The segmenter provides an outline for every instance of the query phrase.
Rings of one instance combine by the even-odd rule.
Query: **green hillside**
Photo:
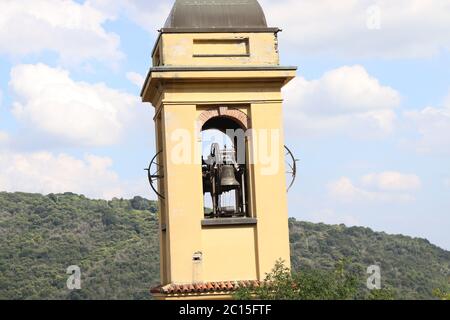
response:
[[[157,284],[159,276],[158,252],[157,205],[139,197],[130,200],[91,200],[71,193],[44,196],[35,194],[13,193],[0,193],[0,299],[149,299],[149,286]],[[293,267],[300,272],[306,268],[333,269],[338,259],[347,258],[350,267],[361,277],[361,291],[364,287],[365,271],[369,265],[376,264],[381,265],[383,285],[395,289],[399,298],[432,299],[432,290],[438,288],[446,289],[450,272],[450,253],[431,244],[426,240],[375,232],[366,228],[350,228],[300,222],[289,219]],[[66,268],[71,265],[80,265],[82,273],[82,291],[69,291],[66,287]]]
[[[381,266],[382,283],[383,288],[392,288],[397,294],[397,298],[410,299],[426,299],[433,298],[433,290],[439,288],[447,288],[450,275],[450,252],[431,244],[428,240],[398,235],[389,235],[385,233],[375,232],[368,228],[358,227],[347,228],[343,225],[334,226],[301,222],[290,219],[290,232],[292,263],[295,270],[300,271],[305,268],[313,268],[333,270],[335,266],[335,262],[344,259],[348,261],[350,269],[354,270],[362,277],[361,284],[362,290],[365,290],[367,266],[376,265]]]

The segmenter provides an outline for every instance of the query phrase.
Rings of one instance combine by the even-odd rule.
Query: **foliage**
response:
[[[129,200],[115,199],[110,201],[89,199],[72,193],[43,195],[20,193],[0,193],[0,299],[150,299],[149,288],[159,283],[159,247],[158,240],[157,203],[138,197]],[[272,281],[280,285],[261,292],[271,298],[310,299],[317,297],[325,299],[386,299],[390,297],[398,297],[406,299],[428,299],[448,297],[448,279],[450,267],[450,253],[431,244],[426,240],[374,232],[370,229],[299,222],[294,219],[289,220],[293,275],[288,274],[281,264],[271,276]],[[381,265],[383,290],[370,292],[365,288],[367,267],[374,264]],[[80,266],[82,274],[82,291],[69,291],[66,287],[66,270],[71,264]],[[293,293],[286,289],[291,284],[297,285]],[[357,292],[354,291],[354,279],[357,279]]]
[[[238,290],[235,296],[237,299],[246,300],[254,298],[264,300],[343,300],[356,299],[358,291],[358,280],[355,274],[351,271],[346,269],[345,262],[341,261],[338,262],[334,271],[318,270],[305,270],[300,273],[291,273],[289,269],[285,267],[283,261],[278,261],[271,273],[266,276],[265,283],[258,287],[250,288],[245,288]]]
[[[111,201],[91,200],[70,193],[44,196],[40,195],[18,193],[12,194],[0,193],[0,299],[149,299],[149,287],[159,282],[159,257],[157,220],[155,203],[141,198],[136,198],[130,201],[117,199]],[[82,291],[69,291],[66,287],[66,269],[71,265],[77,265],[81,268],[82,276],[81,281]]]
[[[450,292],[447,292],[440,289],[435,289],[433,292],[434,296],[442,300],[450,300]]]
[[[343,225],[330,225],[301,222],[291,218],[289,222],[291,245],[291,259],[293,271],[298,272],[309,269],[333,271],[336,261],[347,259],[348,266],[358,277],[360,284],[358,297],[362,299],[366,297],[376,298],[380,296],[394,296],[401,299],[434,299],[433,290],[447,284],[450,273],[450,252],[431,244],[428,240],[398,235],[389,235],[383,232],[375,232],[365,227],[354,227],[348,228]],[[366,272],[370,265],[378,265],[381,269],[381,282],[383,291],[370,293],[366,286],[366,281],[369,276]]]
[[[367,299],[370,300],[395,300],[396,298],[396,294],[394,290],[392,289],[382,289],[376,290],[376,289],[369,292]]]

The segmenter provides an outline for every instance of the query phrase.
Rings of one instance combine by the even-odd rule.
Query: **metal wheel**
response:
[[[286,146],[285,147],[286,152],[285,155],[285,159],[287,171],[286,172],[287,185],[288,185],[287,189],[288,193],[289,191],[293,185],[296,179],[297,171],[297,163],[299,160],[295,158],[293,154],[290,149]]]
[[[159,157],[162,153],[162,150],[155,155],[151,161],[149,166],[148,169],[144,169],[148,172],[148,177],[150,185],[153,191],[157,194],[159,198],[164,199],[165,199],[164,195],[158,191],[159,181],[164,178],[164,172],[162,164],[159,163]]]

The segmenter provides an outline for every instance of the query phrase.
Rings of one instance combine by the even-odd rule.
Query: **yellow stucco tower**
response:
[[[157,154],[149,171],[151,181],[156,182],[160,209],[160,222],[161,286],[151,291],[158,299],[214,299],[231,297],[231,292],[239,286],[264,280],[266,273],[271,271],[277,260],[282,259],[289,267],[290,261],[283,127],[281,87],[295,77],[296,67],[280,67],[277,36],[279,29],[268,27],[262,9],[256,0],[177,0],[165,24],[161,30],[152,54],[153,62],[141,94],[144,102],[149,102],[155,107],[155,118]],[[210,157],[202,159],[202,131],[216,129],[231,136],[231,132],[244,133],[243,138],[237,134],[231,138],[235,145],[225,147],[213,143]],[[230,204],[220,197],[235,192]],[[205,210],[205,197],[211,196],[211,208]]]

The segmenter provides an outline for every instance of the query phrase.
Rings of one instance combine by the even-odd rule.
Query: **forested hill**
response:
[[[111,201],[93,200],[70,193],[44,196],[35,194],[13,193],[0,193],[0,299],[148,299],[150,287],[158,282],[159,274],[158,232],[156,215],[157,207],[155,203],[138,197],[131,200],[116,199]],[[300,271],[305,268],[333,269],[338,260],[345,258],[349,261],[349,267],[360,275],[362,289],[365,282],[367,266],[376,264],[381,266],[383,285],[395,289],[399,298],[414,298],[423,299],[432,298],[432,290],[448,285],[450,266],[450,253],[431,244],[426,240],[374,232],[368,228],[337,226],[301,222],[289,219],[293,268]],[[70,291],[66,288],[66,268],[71,265],[80,265],[82,273],[82,290]]]

